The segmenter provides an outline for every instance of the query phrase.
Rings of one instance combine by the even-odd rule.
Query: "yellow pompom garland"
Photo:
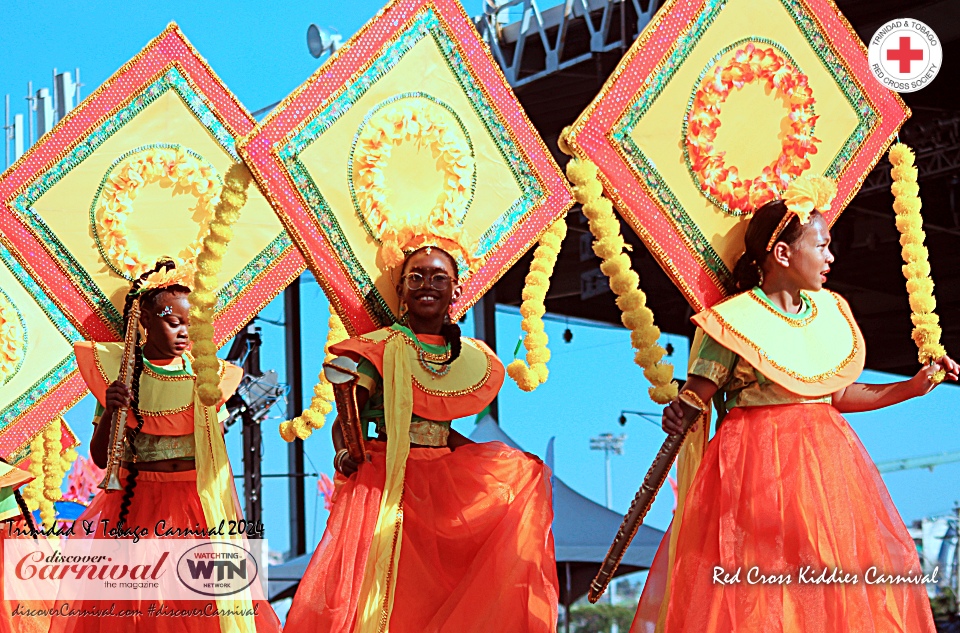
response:
[[[893,180],[892,189],[895,199],[896,225],[901,234],[902,256],[905,264],[902,268],[905,277],[911,311],[911,319],[914,326],[912,337],[918,347],[918,359],[923,364],[939,360],[947,354],[940,342],[942,332],[938,316],[934,312],[936,307],[927,249],[924,245],[925,233],[922,228],[921,203],[917,181],[918,171],[914,164],[914,152],[905,144],[897,143],[890,148],[889,159],[893,167],[891,173]],[[945,371],[941,370],[931,378],[937,384],[945,378]]]
[[[334,395],[332,386],[326,378],[321,368],[317,383],[314,388],[314,395],[308,408],[303,411],[301,415],[291,420],[281,423],[279,429],[281,437],[287,442],[291,442],[298,438],[304,440],[308,438],[314,430],[318,430],[324,426],[325,418],[333,409]],[[330,351],[330,347],[348,338],[349,336],[340,318],[330,305],[330,316],[328,322],[328,335],[325,347],[325,355],[324,362],[331,361],[335,357]]]
[[[611,290],[617,295],[616,303],[622,314],[621,318],[625,327],[630,330],[632,346],[636,349],[635,362],[644,369],[644,375],[652,385],[649,391],[650,399],[659,404],[667,404],[678,396],[678,384],[672,380],[674,366],[660,361],[667,352],[657,343],[662,332],[654,324],[654,314],[646,305],[646,295],[639,288],[639,276],[632,270],[630,257],[623,251],[628,248],[620,232],[620,224],[614,213],[611,201],[603,196],[603,186],[599,179],[597,166],[592,161],[573,158],[567,165],[567,177],[573,185],[574,198],[582,205],[582,212],[589,222],[589,228],[594,237],[593,250],[602,261],[600,269],[608,277]],[[560,150],[571,154],[561,134]]]
[[[246,191],[251,181],[251,175],[244,164],[234,164],[227,171],[220,200],[215,209],[215,216],[210,225],[210,233],[204,238],[201,251],[196,260],[197,271],[194,288],[188,298],[191,306],[191,323],[188,334],[193,344],[193,367],[197,377],[196,384],[197,393],[202,403],[207,406],[215,406],[222,396],[219,386],[219,363],[213,338],[214,333],[213,322],[216,303],[217,275],[222,268],[223,258],[232,235],[231,225],[239,219],[240,211],[247,199]]]
[[[43,493],[43,483],[44,475],[43,468],[44,434],[42,430],[38,435],[33,438],[30,443],[29,460],[28,472],[35,478],[23,488],[23,496],[28,508],[31,512],[36,511],[41,505],[44,500]]]
[[[61,455],[62,445],[61,440],[62,432],[59,418],[45,428],[43,432],[43,501],[40,506],[41,521],[44,526],[53,526],[56,518],[54,503],[62,498],[61,488],[63,480],[63,473],[61,461]]]
[[[542,318],[546,310],[544,303],[550,280],[556,264],[562,242],[567,233],[567,226],[564,218],[559,218],[542,237],[536,250],[522,292],[522,303],[520,309],[522,317],[521,327],[526,334],[524,344],[527,351],[526,360],[516,359],[507,366],[507,373],[517,384],[521,390],[531,392],[547,380],[548,372],[546,364],[550,358],[550,352],[547,346],[548,340]]]
[[[62,485],[65,473],[69,470],[78,453],[71,448],[62,453],[62,418],[57,418],[34,437],[30,444],[30,462],[28,470],[34,476],[33,480],[23,488],[23,496],[29,510],[34,511],[39,508],[42,525],[48,528],[54,525],[56,519],[55,502],[62,498]]]

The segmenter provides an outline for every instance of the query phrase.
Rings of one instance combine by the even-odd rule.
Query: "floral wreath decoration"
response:
[[[152,266],[153,262],[147,260],[129,231],[128,222],[134,210],[134,202],[138,194],[145,186],[156,183],[174,187],[175,192],[192,193],[197,199],[197,211],[201,219],[197,238],[182,251],[186,256],[173,258],[178,265],[195,262],[206,236],[224,185],[214,167],[194,152],[178,145],[159,144],[139,147],[126,153],[114,162],[106,174],[91,208],[91,221],[94,237],[103,260],[114,272],[131,282]]]
[[[23,363],[27,344],[27,332],[23,317],[12,300],[4,291],[0,288],[0,386],[6,384],[19,370]]]
[[[776,50],[775,46],[759,47],[752,41],[737,50],[726,64],[705,68],[697,89],[691,98],[684,124],[684,157],[697,185],[712,202],[725,211],[734,215],[745,214],[771,200],[776,199],[789,183],[810,167],[809,155],[816,154],[820,139],[813,136],[817,117],[814,112],[815,101],[806,75],[799,71],[794,63]],[[722,105],[732,92],[754,82],[760,83],[789,105],[789,131],[783,139],[780,155],[763,169],[759,177],[743,179],[735,166],[726,166],[723,152],[716,152],[714,145],[721,122],[719,118]]]
[[[403,262],[405,254],[425,246],[436,246],[448,252],[463,266],[464,261],[469,266],[473,249],[466,239],[463,223],[473,198],[476,184],[476,162],[473,147],[466,129],[451,107],[425,93],[404,93],[379,104],[365,118],[354,139],[348,181],[355,207],[368,232],[380,243],[380,259],[385,270],[393,269]],[[418,146],[429,148],[439,170],[444,176],[444,187],[428,213],[393,208],[388,201],[389,188],[385,182],[384,169],[395,148],[406,142],[415,142]],[[451,114],[457,126],[450,123],[443,110]]]

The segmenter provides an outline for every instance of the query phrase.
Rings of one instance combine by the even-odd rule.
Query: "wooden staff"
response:
[[[125,406],[114,411],[111,421],[110,439],[107,455],[108,460],[104,476],[98,487],[109,492],[119,491],[123,489],[120,480],[119,473],[124,452],[125,434],[129,408]],[[130,308],[125,330],[124,347],[117,380],[122,381],[129,391],[132,385],[135,361],[135,351],[140,312],[140,299],[134,299]]]
[[[356,363],[351,359],[343,356],[339,356],[328,363],[323,363],[324,375],[333,387],[338,416],[347,450],[351,459],[356,463],[362,463],[365,459],[364,435],[356,399],[356,386],[359,376]]]
[[[625,517],[596,577],[591,583],[587,599],[592,603],[596,603],[601,597],[613,576],[631,542],[642,523],[677,456],[690,427],[704,413],[702,408],[687,400],[687,392],[680,393],[680,405],[684,412],[682,433],[668,436],[664,441],[640,487]]]

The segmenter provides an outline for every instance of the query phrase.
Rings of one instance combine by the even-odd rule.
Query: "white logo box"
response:
[[[3,600],[152,600],[209,601],[217,599],[264,598],[267,588],[266,539],[195,539],[165,538],[133,540],[127,539],[44,539],[35,540],[27,538],[3,538]]]

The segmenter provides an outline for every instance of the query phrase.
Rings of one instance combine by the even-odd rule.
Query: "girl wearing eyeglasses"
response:
[[[388,630],[394,633],[509,631],[515,633],[555,631],[558,587],[553,549],[550,473],[538,459],[497,442],[477,444],[450,428],[450,420],[482,413],[496,395],[504,379],[503,365],[483,342],[461,337],[458,325],[449,318],[449,308],[461,294],[454,257],[437,247],[425,247],[408,254],[400,267],[398,288],[402,315],[399,323],[333,346],[333,353],[356,359],[361,377],[356,391],[362,422],[376,428],[376,436],[367,442],[368,460],[358,464],[348,456],[339,424],[334,425],[336,492],[327,528],[295,596],[284,630],[290,632],[363,633]]]

